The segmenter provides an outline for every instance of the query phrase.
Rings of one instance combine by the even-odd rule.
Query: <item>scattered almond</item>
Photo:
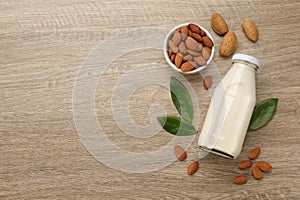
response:
[[[262,171],[267,173],[271,171],[272,170],[272,166],[268,163],[264,161],[258,161],[256,164],[257,167]]]
[[[264,176],[262,172],[266,172],[266,173],[271,171],[272,170],[272,166],[268,163],[264,161],[257,161],[255,165],[252,168],[252,177],[253,175],[254,179],[259,180],[263,179],[263,175]],[[239,163],[239,168],[244,170],[252,166],[253,165],[252,161],[248,160],[244,160]],[[257,148],[252,149],[250,153],[249,154],[249,158],[251,158],[253,159],[258,157],[261,151],[259,147],[255,147]]]
[[[203,85],[206,90],[208,90],[212,84],[212,77],[210,76],[206,76],[203,82]]]
[[[250,157],[248,158],[252,160],[256,158],[260,155],[261,148],[260,150],[260,147],[257,147],[253,149],[252,149],[249,154],[248,156]]]
[[[258,39],[258,29],[256,25],[253,21],[249,20],[245,20],[242,25],[244,31],[249,40],[254,41],[252,42],[256,42]]]
[[[197,161],[193,161],[195,162],[192,162],[189,166],[187,170],[187,173],[190,175],[192,175],[198,170],[199,164]]]
[[[175,145],[173,151],[174,149],[174,152],[177,158],[181,161],[185,160],[187,156],[187,154],[185,150],[179,145]]]
[[[245,161],[241,161],[238,166],[239,168],[244,170],[251,167],[253,163],[251,162],[253,161],[247,160],[243,160]]]
[[[263,179],[263,175],[259,168],[257,166],[253,166],[252,170],[252,174],[253,176],[256,180],[260,180]]]
[[[236,184],[241,185],[246,183],[247,181],[247,177],[242,175],[237,176],[235,179],[234,177],[233,183]]]
[[[227,33],[228,31],[228,26],[226,22],[223,17],[219,14],[218,13],[214,13],[211,18],[211,24],[212,28],[215,32],[216,33],[219,35],[223,35]]]
[[[233,54],[236,49],[237,45],[237,37],[235,33],[233,32],[228,32],[224,37],[221,43],[220,50],[220,54],[223,56],[229,56]]]

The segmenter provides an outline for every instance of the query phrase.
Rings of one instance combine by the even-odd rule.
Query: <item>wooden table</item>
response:
[[[157,1],[133,0],[123,1],[67,0],[55,1],[12,0],[0,2],[0,87],[1,91],[0,144],[0,199],[193,199],[300,199],[300,165],[299,151],[300,93],[299,49],[300,43],[300,2],[296,0],[236,1],[190,1],[186,3],[182,1]],[[151,160],[147,163],[135,159],[122,162],[122,155],[109,157],[109,152],[98,152],[100,157],[105,155],[115,162],[116,169],[96,159],[86,147],[75,126],[77,120],[89,121],[74,109],[74,85],[77,81],[81,84],[90,79],[91,74],[86,70],[85,80],[78,80],[78,75],[90,53],[116,35],[126,34],[146,28],[161,30],[168,30],[181,23],[193,21],[204,26],[211,32],[216,44],[214,62],[222,77],[231,67],[231,59],[220,57],[218,50],[222,39],[213,32],[210,26],[210,15],[215,12],[221,13],[227,21],[230,30],[236,32],[239,42],[237,52],[250,54],[259,58],[263,67],[257,71],[257,102],[273,97],[279,98],[277,113],[271,122],[263,128],[247,135],[241,155],[234,161],[210,154],[200,161],[199,171],[191,177],[186,174],[186,170],[191,161],[198,159],[197,135],[187,150],[188,158],[183,162],[175,161],[153,171],[141,173],[124,172],[127,164],[136,163],[135,170],[141,172],[158,164]],[[127,114],[114,116],[112,102],[117,84],[133,70],[145,71],[144,75],[137,74],[136,78],[128,79],[128,87],[138,86],[132,93],[127,103],[132,121],[142,128],[151,122],[150,116],[153,106],[157,105],[169,114],[176,114],[167,88],[158,84],[140,84],[137,80],[142,76],[157,74],[157,79],[164,83],[168,82],[171,75],[178,75],[168,67],[160,49],[142,49],[129,51],[113,60],[99,77],[99,81],[95,86],[94,110],[100,127],[105,135],[112,144],[129,153],[142,153],[153,152],[165,146],[173,137],[162,130],[151,137],[142,138],[126,134],[126,127],[119,128],[117,119],[128,118]],[[252,179],[250,170],[242,171],[237,168],[239,161],[246,159],[249,151],[256,146],[262,147],[262,153],[258,160],[265,160],[272,164],[274,170],[260,181]],[[195,93],[200,113],[198,127],[200,131],[210,100],[210,93],[203,89],[201,74],[185,76]],[[244,34],[240,24],[246,19],[251,19],[258,25],[260,36],[256,43],[249,42]],[[248,184],[240,186],[232,184],[232,178],[243,173],[249,177]],[[76,104],[79,108],[87,103],[84,96]],[[119,47],[115,47],[105,55],[115,54]],[[89,125],[79,131],[83,134],[89,132]],[[162,64],[162,72],[151,70]],[[99,55],[94,61],[104,60],[104,55]],[[122,103],[122,97],[118,96],[115,103]],[[154,117],[153,128],[158,126]],[[99,142],[99,149],[104,147]],[[126,89],[126,83],[121,86]],[[209,66],[205,73],[209,73]]]

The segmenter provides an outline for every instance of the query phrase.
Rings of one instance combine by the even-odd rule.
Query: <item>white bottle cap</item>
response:
[[[232,58],[232,60],[243,60],[251,63],[257,66],[257,68],[260,68],[260,61],[256,58],[252,56],[245,54],[234,54]]]

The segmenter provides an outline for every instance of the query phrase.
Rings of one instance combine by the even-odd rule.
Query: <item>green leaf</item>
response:
[[[185,136],[192,135],[196,133],[196,131],[193,125],[188,121],[182,118],[174,116],[162,116],[164,117],[159,117],[157,118],[162,127],[168,132],[174,135],[181,136]]]
[[[175,77],[171,76],[170,83],[170,89],[172,101],[181,117],[190,122],[192,121],[193,115],[193,104],[190,96],[188,91],[184,85],[177,79]]]
[[[255,106],[248,128],[248,131],[253,131],[258,129],[266,125],[271,120],[274,115],[276,111],[278,100],[278,98],[271,98],[266,100],[265,100]]]

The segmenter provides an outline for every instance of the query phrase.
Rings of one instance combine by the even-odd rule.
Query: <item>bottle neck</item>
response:
[[[243,66],[253,70],[256,71],[257,71],[258,68],[259,67],[254,64],[243,60],[235,60],[231,63],[236,64],[234,63],[239,63],[243,65]]]

